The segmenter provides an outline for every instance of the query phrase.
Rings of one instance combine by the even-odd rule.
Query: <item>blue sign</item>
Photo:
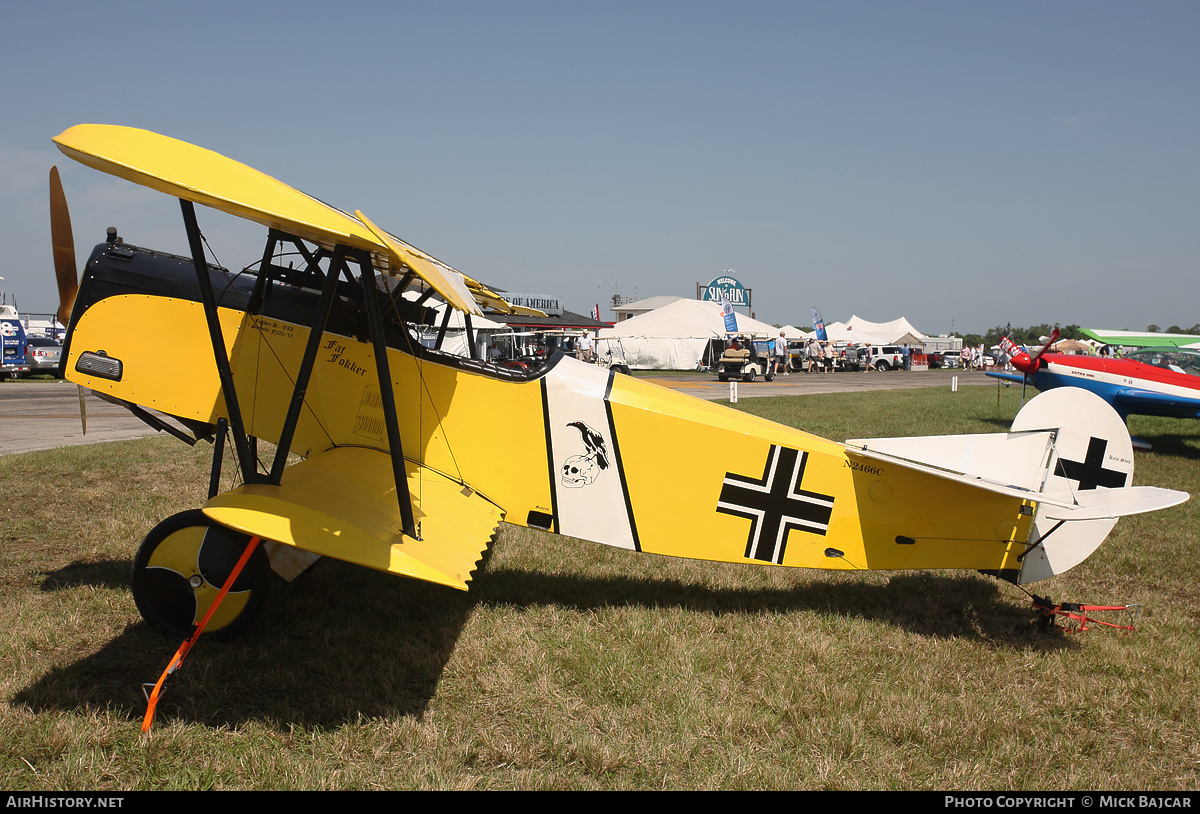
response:
[[[727,333],[737,333],[736,314],[731,303],[728,299],[722,299],[722,313],[724,318],[725,328]]]
[[[824,322],[818,310],[814,307],[812,307],[813,321],[813,326],[817,339],[823,341],[827,341],[828,337],[825,328]]]

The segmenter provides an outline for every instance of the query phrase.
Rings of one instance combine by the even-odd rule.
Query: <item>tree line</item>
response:
[[[989,348],[1000,343],[1001,338],[1007,336],[1019,345],[1030,346],[1042,344],[1042,337],[1048,337],[1056,327],[1060,330],[1060,339],[1083,339],[1087,338],[1082,332],[1079,325],[1060,326],[1056,322],[1054,325],[1044,324],[1027,327],[995,326],[984,334],[952,334],[962,338],[965,345],[977,345],[982,343]],[[1200,323],[1187,328],[1173,325],[1163,329],[1153,324],[1146,327],[1146,333],[1192,334],[1200,336]]]
[[[1006,336],[1019,345],[1040,345],[1043,337],[1047,337],[1057,328],[1060,332],[1060,339],[1081,339],[1086,338],[1078,325],[1059,326],[1057,323],[1053,325],[1043,324],[1026,327],[1000,326],[993,327],[984,334],[954,334],[962,337],[964,345],[974,345],[983,344],[988,348],[999,344],[1000,340]]]

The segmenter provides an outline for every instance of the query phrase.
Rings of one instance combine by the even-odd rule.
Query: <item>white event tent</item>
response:
[[[828,324],[826,330],[829,340],[836,342],[844,341],[857,344],[888,345],[902,344],[913,345],[925,345],[930,338],[917,330],[903,317],[884,323],[875,323],[853,316],[848,321]]]
[[[711,340],[727,336],[720,303],[699,300],[679,299],[664,306],[628,319],[598,333],[598,351],[603,352],[607,344],[623,356],[632,369],[656,369],[693,370],[699,365]],[[767,338],[777,338],[780,329],[737,313],[737,334]]]

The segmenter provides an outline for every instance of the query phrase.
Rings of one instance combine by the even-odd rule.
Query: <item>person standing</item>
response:
[[[777,375],[782,367],[783,375],[791,375],[788,366],[788,344],[784,332],[780,331],[779,337],[775,341],[775,356],[776,373]]]

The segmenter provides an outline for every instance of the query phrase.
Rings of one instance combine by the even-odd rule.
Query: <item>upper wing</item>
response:
[[[381,230],[360,214],[359,219],[293,188],[257,170],[215,152],[145,130],[115,125],[83,124],[68,129],[53,139],[63,153],[89,166],[179,198],[188,200],[292,234],[325,247],[341,244],[389,256],[394,273],[402,265],[410,268],[454,307],[469,313],[482,314],[476,302],[510,311],[514,308],[503,299],[456,271]]]
[[[539,310],[523,306],[514,305],[503,299],[503,297],[467,275],[463,275],[468,288],[478,302],[502,313],[526,316],[535,316],[546,317],[546,313]]]
[[[406,265],[428,283],[451,305],[461,311],[482,316],[482,312],[465,282],[463,275],[449,268],[444,270],[417,254],[413,249],[378,227],[360,211],[356,210],[355,215],[375,236],[386,249],[394,263]]]
[[[1150,411],[1156,414],[1166,414],[1178,417],[1200,417],[1200,399],[1139,389],[1130,388],[1117,391],[1115,398],[1117,402],[1131,411]]]
[[[373,251],[380,249],[379,242],[368,228],[351,216],[248,166],[206,149],[148,131],[116,125],[81,124],[69,129],[53,139],[65,154],[89,166],[162,192],[260,223],[326,246],[339,243]]]

